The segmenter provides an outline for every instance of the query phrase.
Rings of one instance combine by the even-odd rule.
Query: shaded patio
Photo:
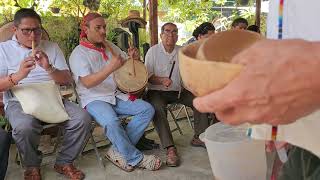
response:
[[[199,147],[193,147],[189,144],[193,136],[193,130],[189,125],[187,119],[183,118],[178,122],[184,135],[180,135],[178,131],[173,132],[173,137],[181,158],[181,165],[178,167],[167,167],[165,164],[166,155],[164,150],[160,149],[156,149],[151,151],[145,151],[146,154],[155,154],[160,156],[163,162],[162,168],[158,171],[152,171],[137,169],[132,172],[128,173],[120,169],[107,160],[103,160],[106,166],[104,170],[100,167],[95,155],[94,151],[90,151],[81,156],[76,160],[75,165],[85,172],[87,179],[102,180],[106,179],[129,180],[143,179],[147,180],[151,179],[172,180],[211,180],[214,178],[212,173],[208,156],[206,149]],[[53,167],[55,160],[55,154],[44,158],[43,159],[41,170],[44,180],[53,180],[55,179],[62,180],[67,179],[54,171]],[[15,163],[16,148],[14,144],[11,147],[9,165],[6,180],[14,180],[23,178],[23,169]],[[103,137],[102,128],[96,128],[94,135],[96,140],[101,143],[106,143],[102,141]],[[159,138],[155,131],[153,131],[146,135],[148,138],[156,140],[159,144]],[[109,146],[99,148],[99,152],[103,155]],[[172,129],[175,128],[174,122],[170,118],[170,125]]]

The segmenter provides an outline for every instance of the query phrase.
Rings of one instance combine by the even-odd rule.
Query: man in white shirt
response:
[[[31,115],[24,113],[20,103],[11,90],[16,84],[27,84],[54,81],[58,84],[67,84],[72,82],[72,78],[67,66],[62,52],[56,43],[41,40],[41,18],[33,9],[22,9],[17,11],[14,17],[14,35],[11,40],[0,43],[0,91],[5,91],[4,95],[5,113],[12,127],[12,136],[22,156],[23,162],[26,169],[23,176],[26,180],[30,179],[35,180],[41,179],[40,169],[41,159],[41,154],[38,149],[41,134],[43,127],[43,123]],[[56,171],[70,178],[77,179],[84,179],[84,173],[74,167],[73,162],[82,149],[88,134],[91,128],[91,118],[89,114],[75,104],[68,101],[64,100],[65,109],[70,118],[61,125],[64,127],[64,138],[62,147],[57,157],[54,167]],[[34,41],[35,50],[32,54],[32,41]]]
[[[158,170],[161,165],[161,161],[159,157],[152,155],[145,155],[135,147],[135,146],[148,126],[154,115],[154,109],[149,103],[139,99],[129,99],[129,95],[123,93],[118,90],[113,77],[113,72],[123,65],[124,60],[120,49],[111,43],[106,41],[106,23],[103,17],[97,13],[89,13],[83,18],[81,26],[80,44],[73,51],[70,57],[70,66],[73,73],[81,103],[94,118],[105,130],[105,134],[112,143],[112,147],[107,152],[106,157],[113,163],[120,168],[128,172],[132,171],[137,167],[144,168],[150,170]],[[128,53],[134,60],[138,60],[139,56],[137,48],[129,48]],[[133,116],[125,128],[123,128],[120,116]]]
[[[195,100],[194,104],[196,108],[203,112],[215,112],[219,119],[229,124],[239,124],[247,122],[255,124],[265,123],[273,125],[286,124],[292,123],[313,112],[319,110],[320,106],[320,83],[319,79],[320,63],[320,37],[318,21],[320,14],[320,1],[316,0],[303,1],[299,0],[284,0],[283,9],[284,10],[280,11],[280,0],[270,1],[270,11],[268,17],[268,38],[277,39],[279,34],[279,12],[283,12],[283,17],[282,38],[291,40],[268,40],[258,43],[235,57],[232,62],[246,65],[245,70],[234,80],[228,84],[225,88]],[[310,152],[297,147],[294,147],[290,152],[289,159],[285,164],[279,179],[284,180],[295,180],[320,179],[320,159]]]
[[[167,117],[167,112],[166,108],[169,103],[180,103],[192,107],[194,111],[194,117],[195,134],[191,144],[199,146],[204,146],[204,143],[199,139],[199,135],[209,126],[209,120],[207,114],[200,113],[193,108],[192,102],[194,97],[191,92],[184,89],[181,91],[181,80],[179,70],[178,51],[180,47],[176,45],[178,37],[178,30],[176,25],[172,23],[165,23],[161,29],[161,42],[158,44],[150,48],[147,53],[145,59],[145,64],[149,74],[148,99],[155,109],[154,125],[159,135],[161,141],[162,147],[167,149],[167,160],[166,164],[171,167],[178,166],[180,162],[176,147],[175,148]]]

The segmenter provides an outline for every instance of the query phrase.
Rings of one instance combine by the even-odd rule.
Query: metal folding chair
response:
[[[190,115],[187,109],[188,107],[185,105],[181,105],[181,106],[178,111],[175,115],[175,118],[178,120],[183,118],[178,118],[180,117],[179,116],[182,111],[183,110],[188,121],[189,126],[193,129],[194,129],[193,122],[192,124],[193,120],[189,119],[193,116],[191,115]],[[177,103],[176,106],[178,105]],[[182,117],[184,118],[186,117]]]
[[[88,145],[89,140],[95,152],[96,157],[99,164],[101,168],[105,168],[105,163],[104,165],[103,159],[99,151],[98,150],[97,144],[94,138],[93,133],[94,130],[98,125],[94,119],[93,121],[91,121],[91,129],[87,139],[85,143],[81,154],[83,154],[84,151],[86,146]],[[72,84],[72,88],[74,93],[76,97],[75,102],[76,103],[81,107],[82,107],[80,101],[79,96],[75,88],[75,83],[73,80]]]
[[[58,130],[57,129],[56,141],[54,145],[54,149],[51,152],[43,154],[41,155],[44,157],[50,156],[54,154],[57,154],[58,145],[60,144],[61,140],[62,137],[63,139],[62,128],[58,125],[60,124],[44,124],[43,127],[43,132],[51,128],[57,128]],[[23,168],[24,166],[23,159],[21,154],[18,149],[17,147],[16,149],[15,162]],[[11,127],[10,128],[11,130]]]
[[[182,119],[183,118],[178,118],[178,117],[183,109],[184,111],[186,116],[184,117],[186,117],[191,128],[193,128],[192,122],[190,118],[190,116],[187,110],[187,107],[185,105],[181,105],[181,107],[178,106],[181,104],[176,103],[170,104],[167,106],[167,111],[168,111],[176,126],[177,127],[170,132],[179,131],[180,134],[183,135],[183,133],[181,129],[179,123],[178,125],[178,120]],[[178,111],[175,115],[174,112],[175,111],[178,110]]]

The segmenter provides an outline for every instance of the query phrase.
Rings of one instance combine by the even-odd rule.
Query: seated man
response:
[[[102,16],[97,13],[89,13],[83,19],[81,26],[80,44],[73,51],[70,57],[70,66],[74,75],[77,91],[80,97],[81,104],[105,130],[105,134],[113,145],[107,152],[106,157],[113,163],[120,168],[128,172],[132,171],[136,167],[145,168],[149,170],[157,170],[161,167],[161,162],[160,158],[152,155],[143,155],[135,146],[148,126],[154,115],[154,110],[150,104],[140,99],[129,99],[129,95],[119,92],[113,78],[113,72],[122,66],[124,58],[120,56],[122,51],[112,43],[105,41],[106,35],[106,24]],[[134,116],[125,128],[122,125],[119,116],[127,115]],[[139,54],[137,49],[129,48],[129,55],[134,59],[139,59]]]
[[[231,25],[231,29],[244,30],[246,30],[248,26],[248,21],[246,19],[242,18],[238,18],[234,20]]]
[[[8,163],[9,151],[10,146],[11,142],[10,141],[11,138],[9,134],[0,127],[0,180],[4,180],[6,173]]]
[[[192,35],[197,39],[195,40],[198,40],[210,37],[211,35],[215,33],[215,28],[213,24],[209,22],[205,22],[200,25],[194,30]]]
[[[193,31],[192,35],[193,37],[187,41],[184,45],[187,45],[191,43],[201,39],[206,38],[215,33],[215,28],[213,24],[209,22],[205,22],[201,24]]]
[[[250,25],[247,29],[247,30],[259,33],[260,35],[260,27],[256,25]]]
[[[178,50],[181,47],[176,45],[178,37],[178,30],[176,25],[172,23],[167,23],[162,26],[160,35],[162,42],[150,48],[146,55],[146,60],[145,64],[149,74],[149,90],[147,95],[150,102],[155,109],[154,125],[160,137],[162,147],[167,149],[167,160],[166,164],[169,166],[179,166],[179,159],[176,148],[174,144],[168,121],[166,108],[169,103],[180,103],[188,106],[192,108],[194,112],[194,124],[195,134],[191,145],[200,146],[204,146],[203,142],[199,140],[199,136],[209,125],[208,114],[202,114],[193,108],[192,102],[194,98],[193,94],[185,89],[181,91],[181,82],[179,72]]]
[[[42,122],[29,114],[25,114],[20,103],[11,90],[16,84],[29,84],[53,81],[58,84],[67,84],[72,82],[72,77],[69,71],[62,52],[56,43],[41,40],[41,18],[34,10],[22,8],[15,13],[14,18],[14,36],[9,40],[0,44],[0,91],[5,91],[4,95],[5,113],[12,127],[12,135],[22,156],[23,162],[26,169],[23,175],[25,179],[36,180],[41,179],[40,169],[41,159],[41,154],[38,150],[41,132],[43,131]],[[66,111],[70,119],[61,124],[64,129],[64,138],[61,149],[56,160],[54,167],[57,172],[65,175],[71,179],[84,179],[84,174],[73,166],[73,162],[81,151],[88,134],[91,128],[91,119],[89,114],[77,105],[64,99],[63,103]],[[31,52],[34,45],[36,47],[34,53]]]

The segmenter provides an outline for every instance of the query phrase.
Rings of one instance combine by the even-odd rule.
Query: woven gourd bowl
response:
[[[202,41],[198,41],[182,48],[179,52],[179,56],[180,72],[184,86],[187,89],[197,96],[202,96],[222,88],[226,85],[238,75],[243,67],[242,65],[230,63],[233,57],[242,51],[246,49],[259,40],[263,39],[263,37],[257,33],[243,30],[231,30],[217,33]]]

